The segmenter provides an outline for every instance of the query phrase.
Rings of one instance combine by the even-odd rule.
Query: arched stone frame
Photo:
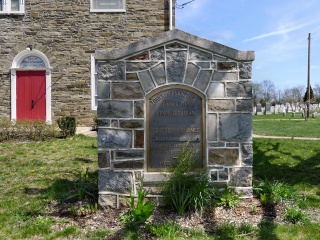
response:
[[[51,73],[52,69],[50,65],[49,61],[45,54],[37,50],[33,49],[34,50],[25,50],[16,55],[12,63],[11,69],[11,121],[15,121],[17,117],[16,100],[17,96],[16,95],[16,86],[17,88],[16,80],[17,82],[16,76],[16,72],[20,70],[45,70],[46,72],[46,120],[47,124],[52,122],[51,117],[52,119],[51,112]],[[34,56],[39,58],[44,62],[45,66],[44,68],[21,68],[20,65],[22,61],[26,58],[31,56]]]

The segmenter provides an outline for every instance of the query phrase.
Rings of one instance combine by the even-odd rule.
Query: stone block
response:
[[[235,83],[227,83],[226,88],[227,93],[227,97],[246,97],[251,98],[252,96],[252,83],[250,82],[239,82]]]
[[[128,101],[115,101],[109,100],[111,101],[100,101],[98,102],[98,106],[97,113],[99,118],[132,118],[133,116],[133,111],[132,102]]]
[[[225,84],[223,83],[212,82],[214,83],[210,83],[207,92],[207,96],[209,99],[216,98],[220,98],[225,97]]]
[[[218,62],[217,65],[218,70],[223,71],[237,70],[237,63],[233,62]]]
[[[144,121],[142,120],[120,120],[119,122],[119,126],[122,128],[131,128],[129,129],[138,128],[142,128],[144,123]]]
[[[108,119],[100,119],[102,118],[98,119],[98,126],[101,127],[109,127],[110,125],[110,120]]]
[[[239,165],[239,150],[237,149],[220,149],[216,148],[218,149],[209,149],[208,157],[208,161],[209,165],[219,165],[230,166]]]
[[[141,131],[137,130],[138,131],[134,131],[135,136],[134,145],[135,148],[143,148],[144,146],[144,132],[142,129]]]
[[[99,80],[98,85],[97,91],[99,99],[109,99],[110,97],[110,83],[106,82],[102,82],[100,81]]]
[[[200,71],[194,84],[195,87],[204,92],[207,88],[210,82],[213,70],[200,70]]]
[[[202,69],[207,69],[211,68],[211,63],[209,62],[196,62],[195,64]]]
[[[192,63],[188,63],[187,68],[185,79],[184,83],[185,82],[187,84],[192,85],[196,78],[200,70],[200,68],[194,64]]]
[[[137,118],[143,118],[144,116],[144,102],[142,101],[135,101],[134,104],[134,117]]]
[[[112,163],[113,169],[123,169],[121,170],[128,169],[132,170],[135,169],[144,169],[144,162],[143,160],[137,161],[139,160],[132,160],[128,161],[114,162]]]
[[[228,168],[226,168],[223,170],[218,172],[219,174],[219,181],[228,181],[229,179],[229,172]]]
[[[163,47],[159,48],[151,50],[150,51],[150,56],[152,60],[164,60],[165,58],[165,52]]]
[[[219,100],[208,100],[208,110],[210,111],[219,112],[223,112],[228,111],[228,112],[236,110],[235,109],[235,101],[232,99],[223,99]]]
[[[251,99],[239,99],[237,100],[236,101],[236,111],[250,112],[251,113],[253,112],[253,108],[252,101]]]
[[[126,159],[143,158],[144,156],[144,151],[138,150],[139,151],[135,150],[116,150],[115,152],[114,150],[115,158],[116,159]]]
[[[187,55],[187,51],[180,50],[182,51],[167,51],[166,55],[167,67],[167,80],[170,84],[170,82],[182,83],[184,78],[186,65]]]
[[[125,78],[125,76],[124,71],[125,73],[124,63],[122,62],[113,62],[109,63],[103,62],[98,62],[97,65],[97,72],[98,80],[124,80]]]
[[[158,85],[162,85],[166,83],[166,80],[165,67],[164,63],[161,63],[155,66],[156,67],[151,68],[151,72],[154,79]]]
[[[128,172],[118,172],[111,170],[101,170],[101,168],[98,172],[98,186],[99,192],[103,191],[107,191],[117,193],[129,193],[133,185],[133,178],[132,173]]]
[[[98,147],[113,148],[124,147],[128,148],[131,147],[132,139],[132,132],[130,131],[126,131],[107,129],[98,129]]]
[[[98,167],[101,168],[109,168],[110,166],[110,153],[108,152],[99,152],[98,155]]]
[[[100,209],[115,208],[113,209],[117,208],[117,196],[115,195],[99,194],[99,200],[98,198],[99,205],[99,207]]]
[[[213,76],[212,80],[215,81],[224,81],[228,80],[229,81],[237,81],[238,79],[238,72],[219,72],[215,71],[213,75]]]
[[[219,122],[220,130],[220,140],[230,142],[247,142],[251,141],[252,133],[252,115],[250,114],[220,114]]]
[[[216,141],[217,139],[217,115],[215,114],[208,114],[207,117],[207,131],[208,135],[207,137],[209,141]]]
[[[127,62],[126,65],[126,71],[128,72],[143,71],[149,69],[153,66],[159,62],[155,62],[151,61],[153,62]]]
[[[113,82],[111,90],[112,89],[111,93],[112,99],[142,99],[144,96],[143,90],[141,84],[138,82],[117,82],[119,83],[114,83]]]
[[[138,74],[140,81],[140,82],[145,93],[149,92],[150,91],[155,88],[155,84],[154,83],[151,75],[148,69],[147,71],[139,72]]]
[[[212,60],[212,53],[207,52],[203,51],[190,47],[189,50],[189,60]]]
[[[251,187],[252,185],[252,168],[248,168],[245,167],[241,168],[234,168],[230,169],[230,183],[232,186],[239,187]]]
[[[251,79],[252,77],[252,63],[239,63],[239,68],[240,72],[239,75],[240,79]]]
[[[244,143],[246,144],[241,144],[241,151],[242,161],[242,165],[251,166],[252,166],[253,162],[253,148],[251,143]]]
[[[134,81],[139,80],[137,73],[126,73],[126,80],[129,81]]]

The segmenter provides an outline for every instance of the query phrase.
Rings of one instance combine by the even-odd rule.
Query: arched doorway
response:
[[[37,50],[32,50],[30,48],[21,52],[14,58],[11,69],[11,121],[27,119],[36,120],[43,120],[50,123],[51,121],[51,69],[50,64],[46,56],[41,52]]]

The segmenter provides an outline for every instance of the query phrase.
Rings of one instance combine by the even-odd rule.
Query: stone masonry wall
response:
[[[228,183],[245,197],[250,197],[252,193],[252,95],[251,68],[255,53],[238,51],[216,43],[205,40],[178,30],[174,30],[108,53],[96,53],[98,80],[99,80],[98,125],[99,202],[101,206],[107,206],[120,207],[124,202],[122,197],[128,194],[130,189],[136,190],[137,185],[143,180],[145,186],[149,191],[151,197],[162,197],[156,184],[164,180],[163,173],[148,172],[146,166],[146,150],[147,146],[146,137],[146,98],[152,91],[164,86],[187,86],[195,89],[206,95],[206,137],[205,148],[206,164],[205,168],[212,182],[219,184],[224,184]]]
[[[91,110],[90,71],[90,54],[96,50],[109,50],[121,47],[146,37],[154,36],[169,29],[169,0],[126,0],[126,13],[96,13],[90,12],[90,0],[49,0],[45,1],[39,0],[25,0],[25,14],[21,15],[7,14],[0,14],[0,23],[1,29],[0,38],[1,42],[0,55],[0,117],[10,117],[11,112],[10,97],[10,67],[15,56],[30,44],[37,50],[42,51],[48,58],[52,67],[52,111],[53,121],[61,116],[75,116],[80,125],[89,125],[95,112]]]

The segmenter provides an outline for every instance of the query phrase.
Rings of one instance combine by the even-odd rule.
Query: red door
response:
[[[26,119],[37,120],[46,120],[46,76],[45,71],[17,71],[17,87],[16,91],[17,97],[17,119],[20,120]]]

